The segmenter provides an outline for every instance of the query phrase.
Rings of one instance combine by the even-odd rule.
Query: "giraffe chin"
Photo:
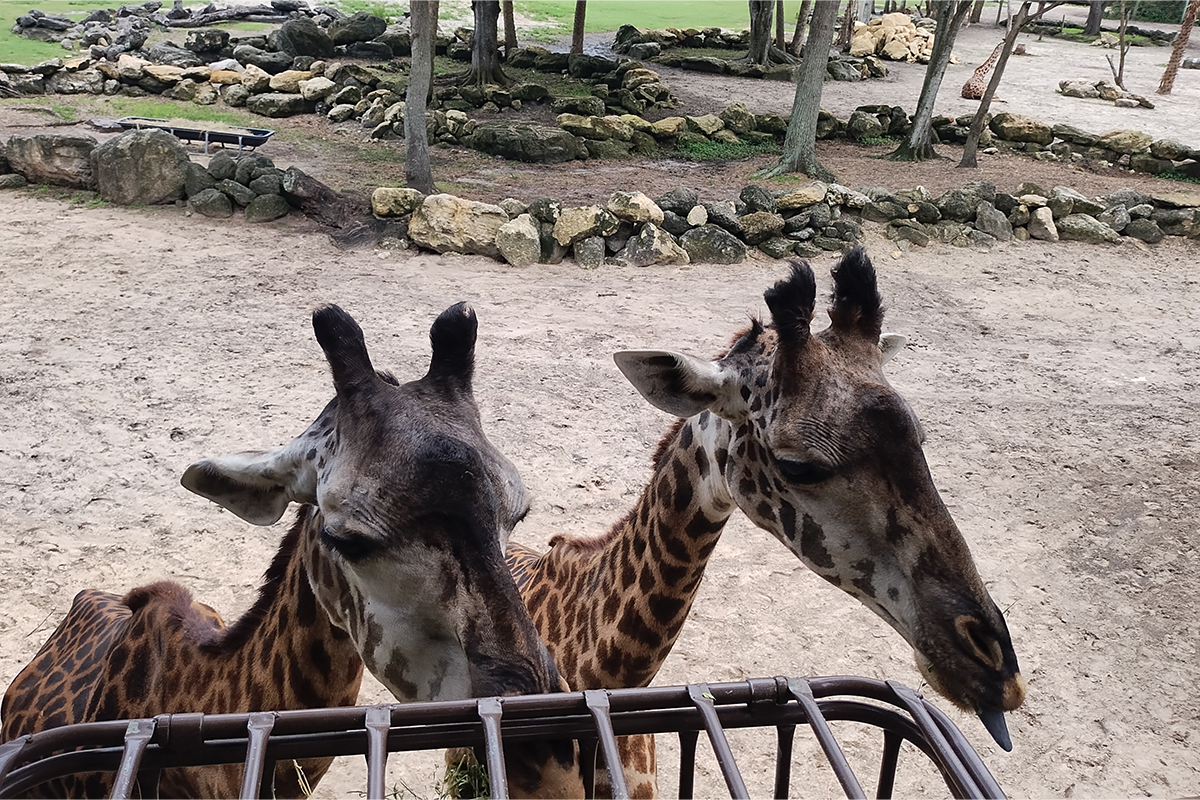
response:
[[[980,709],[948,685],[932,662],[918,651],[914,651],[918,668],[922,675],[939,695],[949,700],[961,710],[974,713],[978,716],[985,728],[999,746],[1008,753],[1013,747],[1005,717],[1006,712],[1015,710],[1024,702],[1026,691],[1025,679],[1019,672],[1004,681],[1001,691],[1000,707]]]

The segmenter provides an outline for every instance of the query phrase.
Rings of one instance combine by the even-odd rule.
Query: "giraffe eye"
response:
[[[807,462],[784,459],[776,459],[776,465],[783,477],[790,482],[805,485],[820,483],[832,476],[833,471],[829,466],[816,462]]]

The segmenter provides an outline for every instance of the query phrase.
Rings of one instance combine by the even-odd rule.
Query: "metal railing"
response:
[[[678,733],[680,745],[679,797],[692,798],[698,737],[705,732],[732,798],[750,796],[724,732],[729,729],[775,727],[777,732],[774,796],[789,797],[794,735],[798,725],[812,730],[847,798],[867,797],[828,723],[853,720],[882,730],[883,742],[875,796],[891,798],[902,742],[909,741],[931,760],[955,798],[1004,798],[1002,790],[965,737],[944,714],[915,691],[897,682],[850,677],[798,678],[775,677],[728,683],[608,690],[436,702],[240,714],[176,713],[145,719],[77,724],[28,735],[0,745],[0,797],[17,796],[46,781],[78,773],[115,772],[111,798],[128,798],[137,780],[142,798],[157,797],[160,772],[171,767],[244,763],[241,798],[272,797],[271,777],[277,762],[294,759],[355,755],[367,757],[367,798],[384,798],[386,765],[389,752],[474,746],[485,755],[493,798],[507,798],[503,751],[506,742],[570,738],[580,741],[585,785],[592,788],[598,750],[608,765],[618,764],[616,737],[629,734]],[[628,797],[622,771],[608,770],[614,798]]]

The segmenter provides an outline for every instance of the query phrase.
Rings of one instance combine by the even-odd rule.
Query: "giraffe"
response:
[[[225,713],[353,705],[365,665],[401,702],[560,691],[559,674],[519,597],[502,555],[508,536],[530,506],[519,472],[484,436],[472,388],[477,318],[462,302],[444,311],[431,327],[432,357],[426,376],[402,385],[391,374],[374,371],[359,324],[335,305],[314,312],[313,329],[331,367],[336,396],[305,431],[278,450],[240,453],[194,463],[182,475],[182,485],[256,525],[278,522],[291,501],[303,504],[268,569],[253,606],[229,627],[178,583],[159,581],[121,596],[91,589],[79,592],[66,618],[4,694],[1,731],[5,740],[65,724],[183,712]],[[506,765],[514,796],[583,797],[575,743],[561,741],[509,747]],[[159,788],[163,796],[238,796],[241,765],[166,769]],[[99,796],[111,787],[111,776],[95,773],[41,786],[47,796]],[[279,763],[273,776],[275,796],[302,797],[296,768]],[[333,759],[312,759],[299,762],[311,784],[318,782]]]
[[[507,556],[519,589],[563,675],[573,689],[646,686],[654,678],[677,639],[726,522],[737,509],[775,537],[820,576],[855,597],[888,623],[912,646],[919,669],[935,690],[959,706],[978,713],[987,729],[1005,749],[1011,747],[1003,714],[1021,705],[1025,690],[1004,618],[986,591],[964,539],[938,495],[921,450],[922,431],[910,407],[885,379],[881,365],[904,345],[901,337],[881,336],[882,310],[873,267],[863,251],[856,248],[835,267],[830,327],[818,333],[810,329],[815,302],[815,278],[806,262],[793,262],[791,275],[764,293],[773,324],[752,323],[715,362],[669,351],[620,352],[615,357],[618,367],[650,403],[680,418],[659,443],[650,480],[633,507],[605,536],[555,536],[544,554],[510,541]],[[629,736],[620,743],[630,796],[649,797],[657,793],[653,739]]]
[[[961,92],[961,97],[965,99],[982,100],[987,85],[986,78],[996,62],[1004,45],[1003,41],[996,46],[991,54],[974,72],[972,76],[963,86]]]

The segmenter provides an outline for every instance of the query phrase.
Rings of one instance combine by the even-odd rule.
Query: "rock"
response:
[[[267,52],[249,45],[239,45],[233,49],[233,57],[243,64],[248,66],[253,65],[270,74],[275,74],[290,69],[292,65],[294,57],[284,52]]]
[[[542,257],[542,246],[538,223],[530,214],[523,213],[498,227],[495,236],[496,245],[505,262],[517,267],[526,267],[539,262]]]
[[[1058,92],[1066,97],[1084,98],[1099,98],[1099,93],[1093,84],[1082,80],[1073,81],[1069,80],[1064,80],[1059,82]]]
[[[663,221],[663,211],[648,197],[641,192],[618,192],[612,194],[606,206],[607,210],[619,219],[628,220],[636,224],[650,222],[660,226]]]
[[[613,139],[616,132],[615,128],[601,117],[576,115],[576,114],[563,113],[558,115],[556,121],[559,126],[573,135],[599,141]]]
[[[356,42],[368,42],[384,34],[387,28],[387,23],[379,17],[369,13],[360,11],[342,19],[335,20],[328,28],[329,37],[334,45],[346,45]]]
[[[1128,208],[1129,216],[1134,219],[1141,218],[1150,218],[1156,209],[1148,203],[1141,203]]]
[[[707,114],[700,116],[689,116],[684,118],[688,129],[706,136],[711,136],[724,128],[724,123],[718,116],[711,114]]]
[[[862,211],[862,218],[867,221],[885,223],[898,218],[907,218],[909,214],[907,207],[888,200],[870,202]]]
[[[174,84],[180,81],[183,77],[183,69],[177,66],[154,64],[148,64],[143,69],[144,73],[163,83],[170,84]]]
[[[194,52],[169,42],[160,42],[152,47],[148,54],[149,60],[157,64],[173,66],[183,68],[200,66],[205,62]]]
[[[689,212],[685,218],[688,225],[693,227],[705,225],[708,220],[707,212],[704,207],[700,205],[696,205]]]
[[[289,213],[291,207],[287,200],[278,194],[263,194],[254,198],[245,208],[245,217],[247,221],[256,223],[271,221],[282,217]]]
[[[177,200],[182,196],[188,176],[190,161],[186,150],[177,138],[164,130],[148,129],[127,132],[95,147],[90,154],[91,169],[99,195],[110,202],[120,205],[150,205]]]
[[[905,241],[923,247],[928,245],[931,238],[919,225],[898,220],[887,228],[888,237],[898,241]]]
[[[1164,139],[1160,139],[1151,143],[1150,148],[1150,154],[1156,158],[1178,161],[1191,157],[1192,148],[1185,145],[1174,140]]]
[[[1059,236],[1051,210],[1047,207],[1040,207],[1032,210],[1028,226],[1028,232],[1031,238],[1046,241],[1059,241]]]
[[[94,182],[90,159],[91,153],[98,141],[89,136],[45,135],[24,136],[14,135],[8,140],[7,156],[11,170],[24,176],[28,182],[37,184],[44,183],[82,189],[92,188]]]
[[[742,135],[756,129],[756,119],[754,114],[749,111],[745,105],[739,102],[731,104],[721,112],[720,117],[726,128],[738,135]]]
[[[229,45],[230,36],[227,31],[216,29],[197,29],[188,31],[184,44],[184,48],[194,53],[207,55],[219,53]]]
[[[310,72],[294,70],[286,70],[272,76],[269,81],[269,87],[272,91],[292,94],[296,94],[300,92],[300,83],[308,80],[312,77]]]
[[[587,96],[589,97],[564,97],[553,100],[550,105],[551,111],[556,114],[571,113],[582,116],[604,117],[605,113],[605,103],[601,98]]]
[[[553,236],[562,247],[569,247],[582,238],[593,236],[606,236],[616,232],[618,225],[618,219],[607,210],[595,205],[591,206],[568,208],[562,210],[554,226]]]
[[[791,240],[781,237],[773,237],[762,242],[758,246],[760,251],[773,258],[778,259],[794,254],[795,242]]]
[[[665,230],[672,235],[677,237],[681,236],[693,227],[688,222],[686,218],[674,213],[670,211],[663,211],[664,218],[660,225]]]
[[[1100,136],[1096,142],[1097,146],[1123,154],[1133,154],[1148,152],[1153,139],[1149,134],[1131,130],[1114,130]]]
[[[1190,208],[1182,208],[1168,209],[1164,208],[1155,210],[1150,218],[1159,226],[1166,235],[1195,237],[1195,234],[1200,233],[1200,212]]]
[[[496,243],[496,235],[499,228],[510,220],[499,206],[463,199],[447,194],[429,195],[412,215],[408,233],[411,239],[420,246],[442,253],[449,252],[487,255],[498,258],[502,255]]]
[[[650,134],[660,139],[677,137],[680,134],[688,130],[688,124],[686,119],[682,117],[667,117],[652,123]]]
[[[382,42],[370,41],[372,42],[353,42],[346,46],[346,56],[353,58],[380,61],[390,61],[395,55],[390,47]]]
[[[659,197],[655,202],[664,211],[669,211],[681,216],[686,216],[699,202],[697,193],[693,190],[683,187],[679,187]]]
[[[781,215],[764,211],[760,211],[740,216],[738,220],[745,240],[748,244],[757,244],[782,233],[785,222]]]
[[[0,190],[5,189],[10,189],[21,188],[27,185],[27,181],[23,175],[16,173],[0,174]]]
[[[1084,131],[1076,127],[1064,124],[1056,124],[1052,129],[1054,136],[1071,144],[1087,147],[1095,146],[1098,136]]]
[[[876,116],[860,110],[852,112],[847,123],[846,133],[849,138],[855,141],[862,141],[869,138],[878,138],[886,132]]]
[[[509,197],[500,201],[499,205],[508,215],[510,219],[514,219],[521,214],[525,213],[529,210],[527,204],[515,198]]]
[[[826,202],[832,205],[844,206],[854,209],[863,209],[871,202],[871,198],[862,193],[832,182],[827,188]],[[977,186],[977,184],[968,184],[963,191],[971,191],[971,187]],[[995,196],[993,186],[991,198]]]
[[[293,56],[310,56],[314,58],[328,59],[334,55],[334,43],[329,33],[304,16],[287,20],[278,30],[278,39],[279,49]]]
[[[530,204],[527,211],[535,220],[553,225],[561,215],[563,208],[560,201],[548,198],[539,198]]]
[[[233,208],[230,199],[223,193],[214,188],[203,190],[188,199],[188,204],[190,209],[204,216],[214,218],[230,218],[233,214]]]
[[[992,132],[999,138],[1007,141],[1020,142],[1032,142],[1042,145],[1048,145],[1054,140],[1054,134],[1051,127],[1041,122],[1022,115],[1003,112],[994,116],[989,125]]]
[[[217,181],[214,188],[230,197],[239,207],[246,207],[253,200],[255,196],[254,192],[245,185],[235,180],[226,179],[226,180]]]
[[[818,181],[812,183],[807,186],[782,192],[776,198],[778,210],[792,210],[806,208],[824,201],[829,187],[824,183]]]
[[[647,266],[657,264],[690,264],[688,252],[673,240],[670,235],[652,223],[645,223],[637,234],[630,238],[618,257],[624,262],[632,266]],[[556,230],[556,239],[562,241]]]
[[[977,207],[975,224],[977,229],[988,234],[996,240],[1002,242],[1012,241],[1013,227],[1005,215],[1001,212],[991,203],[983,201]]]
[[[271,74],[256,66],[252,65],[247,65],[241,75],[241,85],[251,93],[256,94],[266,92],[270,89]]]
[[[282,173],[277,172],[262,175],[251,180],[247,187],[257,196],[275,194],[282,194]]]
[[[598,236],[583,238],[576,242],[573,247],[575,260],[580,267],[586,269],[595,269],[603,265],[606,252],[606,243],[604,237]]]
[[[371,204],[373,213],[381,217],[395,217],[406,216],[414,212],[424,201],[427,196],[415,189],[405,188],[380,187],[374,190],[371,197]]]
[[[1082,241],[1089,243],[1120,243],[1120,235],[1088,214],[1072,213],[1060,220],[1056,220],[1056,224],[1060,238],[1064,240]]]
[[[600,159],[614,159],[625,158],[630,155],[631,148],[629,144],[617,141],[584,139],[584,143],[590,157]]]
[[[355,113],[355,106],[350,104],[339,104],[332,107],[327,114],[327,118],[334,123],[338,123],[346,121],[352,118]]]
[[[1191,208],[1200,207],[1200,190],[1181,190],[1179,191],[1157,191],[1144,202],[1151,200],[1157,205],[1169,208]]]
[[[271,118],[281,118],[308,112],[308,103],[300,94],[289,94],[270,92],[251,96],[247,99],[246,104],[247,109],[254,113]]]
[[[703,204],[711,224],[715,224],[736,236],[742,236],[742,228],[733,203],[728,201],[716,201]]]
[[[307,101],[313,102],[325,99],[339,88],[334,82],[322,76],[305,80],[300,82],[298,86],[301,96]]]
[[[1119,233],[1123,231],[1128,225],[1132,218],[1130,214],[1124,205],[1118,205],[1110,209],[1108,209],[1097,215],[1097,220],[1111,228]]]
[[[763,211],[774,214],[778,208],[778,203],[774,195],[768,190],[763,187],[751,184],[744,187],[738,197],[745,206],[747,212],[756,212]]]
[[[193,162],[189,161],[187,165],[184,186],[184,192],[185,196],[190,197],[205,189],[214,188],[215,182],[208,171],[202,166]]]
[[[1156,222],[1150,219],[1141,218],[1130,220],[1123,230],[1125,235],[1148,243],[1155,243],[1159,242],[1164,238],[1164,234]]]
[[[525,123],[490,122],[479,124],[470,138],[470,146],[482,152],[531,163],[558,163],[588,157],[588,152],[584,144],[577,138],[561,128]]]
[[[236,173],[237,163],[226,151],[221,150],[212,157],[209,162],[208,171],[214,181],[233,179]]]

